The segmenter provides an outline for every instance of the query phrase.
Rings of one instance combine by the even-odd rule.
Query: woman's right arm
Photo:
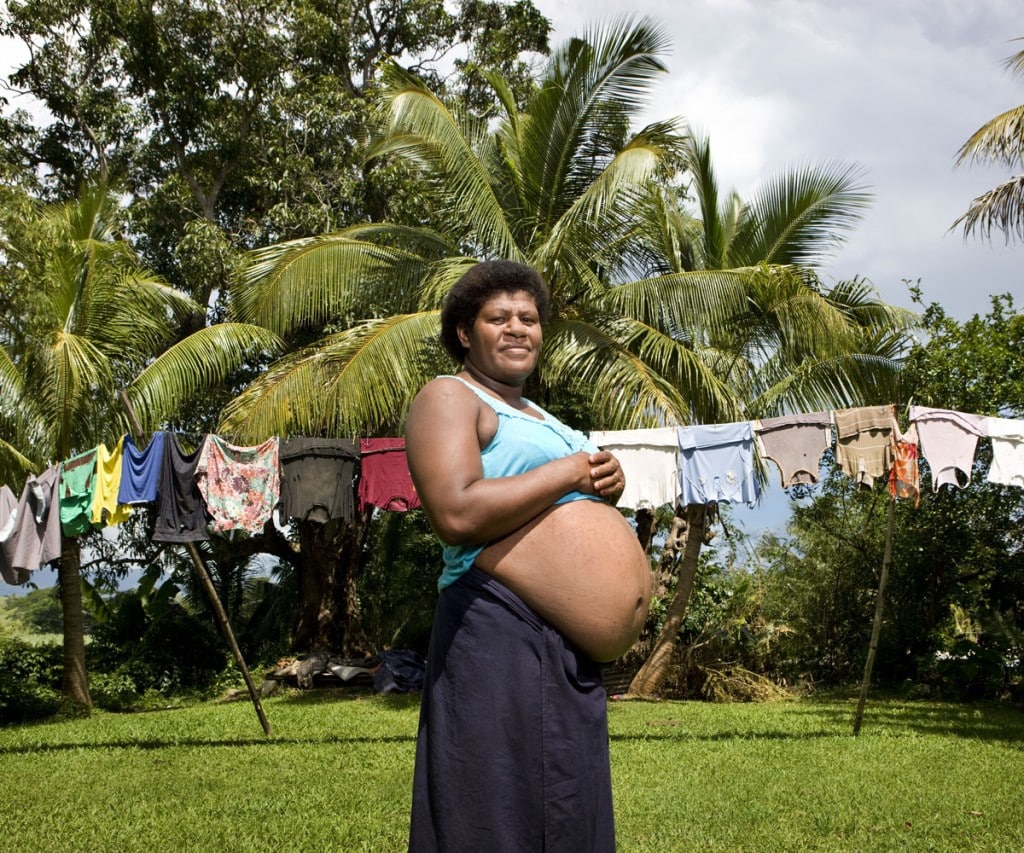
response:
[[[435,531],[447,545],[481,544],[503,536],[521,527],[569,492],[574,490],[595,494],[587,453],[579,452],[544,464],[526,473],[505,477],[484,479],[481,457],[481,419],[489,409],[473,392],[453,380],[435,379],[422,388],[410,408],[406,431],[406,448],[410,471],[422,504]]]

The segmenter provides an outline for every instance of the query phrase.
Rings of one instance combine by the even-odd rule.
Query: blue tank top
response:
[[[565,425],[535,404],[523,399],[527,404],[543,416],[542,420],[515,409],[457,376],[450,376],[468,387],[482,400],[492,407],[498,416],[498,428],[492,440],[481,452],[484,478],[506,477],[524,473],[550,461],[581,451],[594,452],[598,449],[584,434]],[[468,571],[479,554],[486,547],[486,543],[477,545],[446,546],[443,551],[444,569],[438,583],[439,589],[444,589]],[[556,501],[555,505],[577,500],[600,500],[600,498],[577,491],[571,491]]]

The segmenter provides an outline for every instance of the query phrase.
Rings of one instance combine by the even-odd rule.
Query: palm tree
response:
[[[119,401],[119,392],[126,392],[149,431],[194,391],[223,380],[229,371],[260,350],[274,350],[278,339],[265,329],[239,324],[213,325],[171,346],[180,320],[201,310],[192,300],[140,267],[129,245],[115,235],[117,207],[105,186],[86,188],[76,202],[39,209],[32,244],[10,247],[29,275],[33,290],[20,339],[4,342],[0,352],[1,419],[12,429],[0,448],[5,477],[38,470],[125,433],[129,417]],[[64,696],[85,709],[91,705],[86,677],[80,582],[80,541],[65,537],[57,570],[64,618]]]
[[[587,364],[588,398],[605,402],[600,416],[605,425],[650,425],[734,411],[729,391],[688,346],[647,323],[646,312],[678,317],[713,308],[722,316],[742,311],[742,276],[702,271],[638,280],[623,239],[632,227],[635,209],[659,170],[668,169],[683,140],[671,122],[657,122],[629,137],[629,118],[664,67],[658,57],[667,45],[664,33],[647,19],[633,24],[623,22],[570,42],[555,54],[526,113],[519,113],[504,80],[496,74],[485,75],[504,108],[500,117],[485,123],[447,107],[421,80],[392,64],[386,71],[382,105],[385,127],[375,155],[397,157],[419,168],[434,193],[437,218],[431,229],[382,224],[360,225],[335,234],[284,243],[255,252],[247,275],[232,292],[237,319],[266,325],[285,337],[341,320],[338,330],[277,362],[227,408],[220,427],[235,434],[324,431],[343,435],[398,427],[413,395],[445,363],[423,343],[436,336],[438,307],[451,284],[479,257],[505,257],[526,261],[542,271],[552,290],[553,316],[546,330],[546,357],[538,376],[545,397],[552,388],[583,387],[575,372]]]
[[[965,238],[976,231],[984,238],[990,238],[993,228],[1003,232],[1007,241],[1014,237],[1024,238],[1024,175],[1017,175],[973,200],[967,211],[954,222],[950,229],[963,225]],[[1024,165],[1024,104],[1012,108],[989,120],[966,141],[957,154],[956,161],[958,165],[979,161],[1000,164],[1012,169]],[[1007,58],[1005,68],[1015,74],[1024,75],[1024,49]]]
[[[744,417],[759,417],[900,399],[897,363],[915,319],[911,313],[883,304],[866,281],[841,281],[829,290],[822,287],[815,270],[841,242],[871,198],[858,184],[860,174],[855,168],[832,165],[804,167],[775,175],[747,202],[731,191],[722,199],[713,167],[709,139],[693,132],[686,139],[684,159],[699,212],[693,216],[660,193],[646,206],[642,231],[656,237],[662,263],[672,270],[706,267],[747,270],[747,311],[724,327],[712,330],[695,343],[718,376],[731,386]],[[659,633],[645,662],[633,678],[629,692],[652,696],[664,681],[693,587],[709,518],[705,505],[678,507],[661,568],[679,575]]]
[[[646,19],[597,29],[557,50],[525,112],[519,112],[500,75],[486,74],[503,111],[485,123],[446,105],[417,78],[393,65],[385,72],[381,110],[384,126],[375,155],[396,157],[418,168],[434,194],[436,217],[430,229],[381,223],[273,246],[254,253],[247,275],[232,292],[239,319],[268,326],[287,339],[334,322],[336,331],[283,357],[226,408],[220,428],[239,435],[314,431],[345,436],[399,428],[409,403],[423,382],[449,365],[428,342],[436,337],[439,305],[450,286],[477,258],[502,257],[526,261],[541,271],[552,289],[552,315],[545,331],[545,352],[531,397],[582,399],[591,428],[609,429],[733,421],[740,417],[856,402],[890,381],[896,366],[893,347],[909,316],[879,302],[863,282],[822,289],[808,266],[840,242],[867,202],[849,169],[808,169],[778,180],[749,205],[732,196],[720,206],[705,143],[672,122],[656,122],[630,136],[630,120],[663,67],[659,57],[667,43],[663,31]],[[702,215],[687,215],[670,180],[681,163],[694,180]]]

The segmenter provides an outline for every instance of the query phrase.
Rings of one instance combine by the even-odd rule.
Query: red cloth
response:
[[[404,438],[360,438],[361,472],[357,493],[360,510],[372,506],[391,511],[405,511],[419,508],[421,504],[412,481],[408,466]]]

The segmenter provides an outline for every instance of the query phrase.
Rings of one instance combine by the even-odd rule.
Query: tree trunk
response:
[[[92,706],[88,683],[85,654],[84,621],[80,580],[81,557],[79,540],[63,536],[61,557],[58,563],[58,578],[62,609],[63,631],[63,695],[68,702],[86,712],[90,711]]]
[[[679,578],[673,598],[666,612],[666,619],[650,654],[631,682],[628,690],[630,694],[648,698],[656,695],[666,679],[672,654],[694,585],[701,547],[704,541],[707,519],[707,506],[699,504],[691,504],[686,509],[685,545],[679,567]]]
[[[364,547],[370,524],[370,511],[359,513],[353,521],[322,524],[311,522],[299,522],[300,554],[298,562],[299,612],[293,647],[295,651],[328,651],[348,656],[363,656],[369,653],[368,642],[362,629],[355,584],[363,559]]]
[[[636,510],[635,517],[637,536],[646,554],[650,552],[655,523],[655,514],[653,509],[647,508],[640,508]]]

